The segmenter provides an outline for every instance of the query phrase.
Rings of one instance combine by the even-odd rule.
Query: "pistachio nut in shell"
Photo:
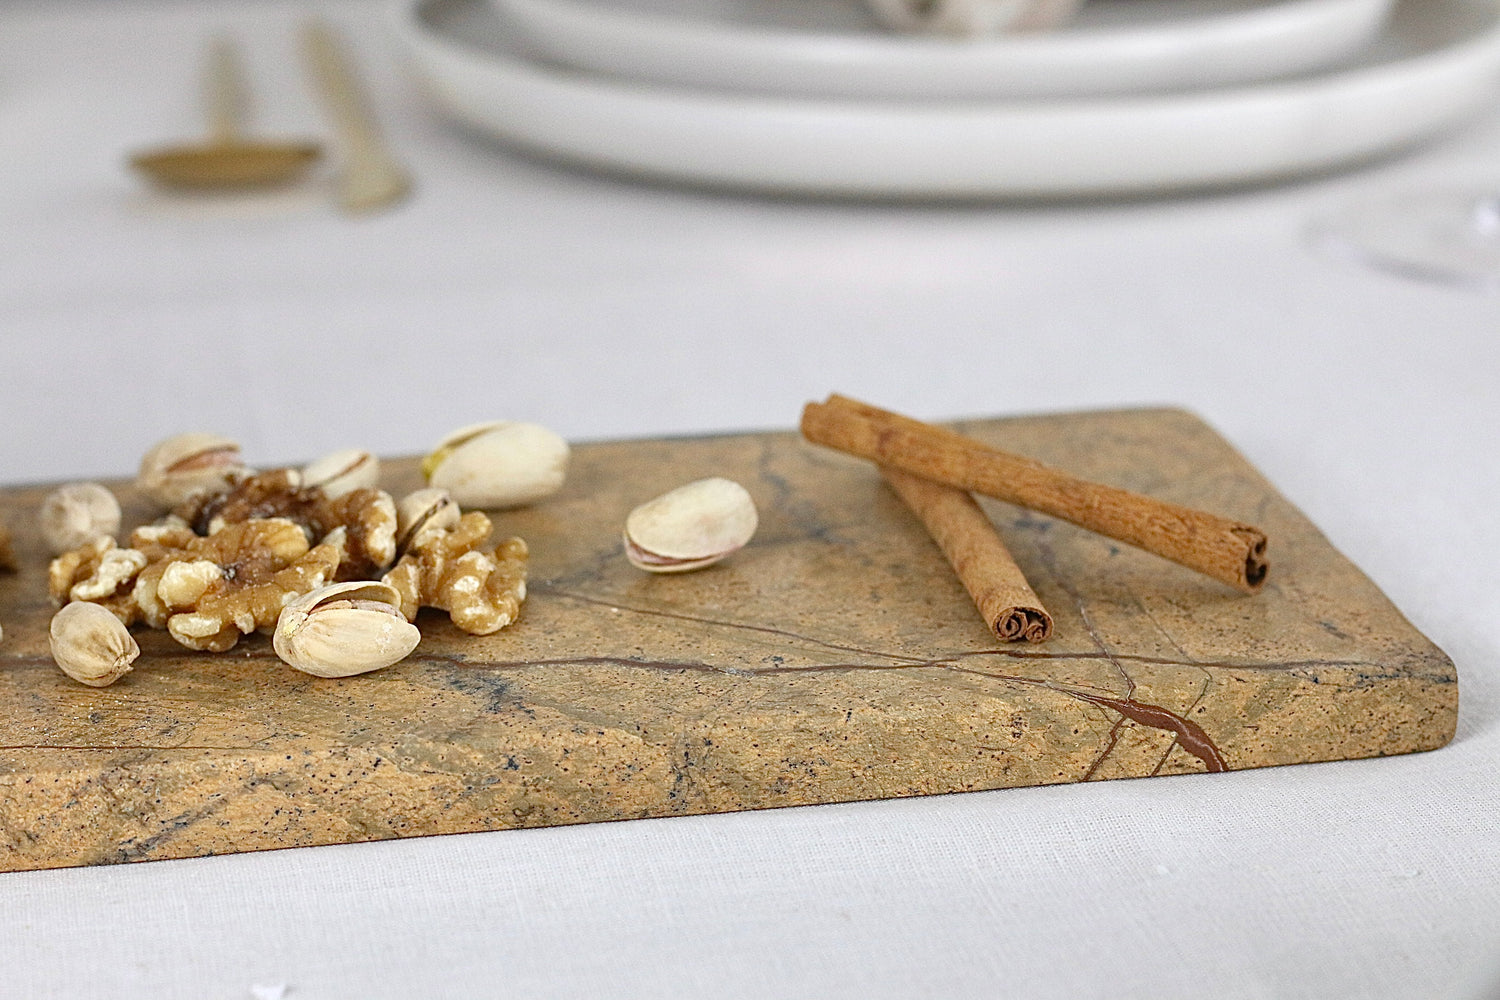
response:
[[[409,494],[397,504],[397,553],[405,553],[426,531],[449,531],[458,525],[462,511],[445,489],[425,488]]]
[[[177,506],[196,493],[222,489],[228,485],[230,478],[248,471],[243,463],[238,443],[214,433],[191,432],[173,436],[156,444],[143,456],[136,483],[139,489],[163,509],[169,509]]]
[[[536,424],[500,421],[468,426],[448,435],[423,462],[423,472],[432,487],[447,489],[457,503],[467,508],[501,509],[526,505],[551,495],[560,489],[565,479],[570,452],[567,442],[554,432]]]
[[[63,672],[76,681],[94,687],[108,686],[130,671],[141,650],[124,624],[112,613],[98,604],[76,601],[66,605],[53,616],[49,629],[49,640],[52,656]]]
[[[420,631],[401,616],[398,593],[388,584],[371,581],[353,581],[320,587],[290,602],[279,615],[272,643],[279,657],[294,668],[318,677],[335,678],[352,676],[387,667],[407,657],[420,641]]]
[[[50,493],[44,500],[39,511],[39,521],[42,535],[52,554],[57,555],[79,548],[100,536],[115,536],[121,525],[121,507],[112,492],[100,484],[92,482],[66,484]]]
[[[657,573],[680,572],[697,569],[716,563],[744,546],[754,534],[758,521],[755,505],[749,494],[739,483],[713,476],[681,486],[638,507],[627,518],[624,533],[625,551],[630,562],[641,569]]]
[[[342,449],[324,456],[305,466],[301,471],[302,486],[320,488],[330,499],[335,499],[356,489],[374,489],[378,485],[380,470],[379,460],[373,453],[360,449]]]

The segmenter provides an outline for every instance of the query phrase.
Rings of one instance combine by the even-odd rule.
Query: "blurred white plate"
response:
[[[1084,5],[1074,25],[1060,31],[960,40],[893,34],[878,27],[860,0],[492,0],[501,15],[539,55],[578,68],[663,84],[799,96],[915,99],[1078,96],[1201,88],[1271,79],[1326,67],[1353,54],[1379,31],[1394,0],[1095,0]]]
[[[655,87],[555,68],[519,54],[487,0],[402,0],[396,26],[417,71],[440,103],[458,120],[520,148],[561,160],[633,175],[760,191],[871,197],[1021,198],[1152,192],[1250,182],[1330,169],[1410,146],[1493,104],[1500,70],[1500,11],[1495,0],[1401,0],[1390,26],[1360,65],[1325,75],[1253,87],[1185,95],[1045,102],[888,103],[758,97]]]

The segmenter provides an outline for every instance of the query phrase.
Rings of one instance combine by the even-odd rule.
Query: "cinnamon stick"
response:
[[[854,454],[945,485],[972,491],[1042,512],[1138,547],[1251,593],[1261,588],[1267,575],[1266,535],[1253,526],[1122,489],[1085,480],[1024,457],[979,443],[952,431],[833,394],[825,404],[811,403],[804,409],[801,430],[808,440]]]
[[[884,465],[880,471],[896,493],[919,518],[943,552],[989,627],[1004,641],[1042,642],[1051,636],[1054,623],[986,515],[969,492],[933,482]]]

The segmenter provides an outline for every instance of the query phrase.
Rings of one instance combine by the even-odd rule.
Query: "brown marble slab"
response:
[[[261,636],[224,655],[186,653],[161,633],[140,633],[144,654],[129,677],[103,690],[68,681],[46,654],[45,558],[31,525],[44,488],[0,491],[0,513],[16,531],[21,572],[0,577],[0,871],[108,863],[434,834],[726,811],[1366,757],[1438,748],[1453,736],[1457,704],[1456,669],[1349,561],[1209,427],[1180,410],[1144,410],[970,422],[965,433],[1094,478],[1253,522],[1270,532],[1272,569],[1266,590],[1250,598],[1164,561],[1050,519],[986,501],[986,506],[1057,624],[1046,646],[1001,646],[987,630],[933,543],[868,464],[815,447],[788,433],[580,445],[564,492],[539,507],[498,517],[498,530],[522,534],[533,548],[531,597],[517,625],[491,638],[465,637],[438,615],[420,620],[425,638],[410,661],[378,673],[344,680],[317,680],[284,667]],[[763,522],[750,548],[702,573],[649,577],[625,563],[618,533],[628,510],[667,488],[711,473],[738,479],[756,496]],[[398,493],[418,484],[413,462],[391,463],[385,486]],[[127,525],[145,518],[127,489]]]

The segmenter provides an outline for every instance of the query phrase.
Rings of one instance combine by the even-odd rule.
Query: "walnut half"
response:
[[[303,485],[301,473],[294,469],[275,469],[241,479],[225,492],[194,497],[176,509],[176,515],[200,534],[212,536],[227,525],[243,523],[253,519],[286,518],[301,526],[310,542],[324,542],[338,548],[342,560],[336,577],[341,581],[374,578],[395,559],[397,514],[393,499],[381,489],[355,488],[331,499],[320,487]]]
[[[102,605],[128,626],[140,620],[142,615],[133,593],[137,577],[150,561],[149,556],[136,548],[120,548],[112,537],[100,536],[77,548],[59,555],[49,565],[48,585],[50,597],[59,607],[76,600]]]
[[[493,529],[489,517],[476,511],[464,514],[452,529],[426,531],[383,579],[397,591],[401,600],[401,611],[408,621],[414,620],[421,606],[448,611],[454,624],[470,634],[489,635],[513,623],[526,596],[527,544],[520,538],[507,538],[488,553],[481,548]]]
[[[337,549],[328,545],[310,546],[300,526],[285,518],[269,518],[228,525],[212,536],[183,539],[182,547],[169,550],[140,573],[132,593],[146,621],[156,627],[165,626],[176,641],[189,648],[222,652],[234,647],[241,634],[273,630],[282,608],[297,597],[331,581],[339,560]]]

